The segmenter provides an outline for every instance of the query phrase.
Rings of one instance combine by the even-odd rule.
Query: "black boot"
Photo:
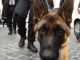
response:
[[[12,35],[12,31],[9,31],[8,35]]]
[[[32,52],[37,53],[38,51],[36,47],[35,47],[33,43],[28,42],[28,44],[27,48],[31,50]]]
[[[20,41],[19,42],[19,47],[23,47],[25,45],[25,41],[26,37],[21,37]]]
[[[12,35],[12,30],[13,32],[12,27],[7,27],[9,28],[9,32],[8,35]]]

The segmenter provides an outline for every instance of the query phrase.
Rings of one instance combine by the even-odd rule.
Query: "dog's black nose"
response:
[[[51,51],[47,50],[43,51],[41,55],[43,56],[41,56],[43,60],[45,59],[46,60],[51,60],[55,57],[53,57],[53,53]]]
[[[40,54],[41,60],[58,60],[58,56],[59,56],[58,52],[57,52],[53,50],[49,50],[47,49],[45,50],[41,53]]]

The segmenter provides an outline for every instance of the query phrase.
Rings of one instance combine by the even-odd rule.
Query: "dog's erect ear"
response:
[[[34,17],[33,19],[35,20],[35,24],[46,14],[48,13],[48,9],[45,4],[45,1],[43,0],[33,0],[33,5]]]
[[[70,28],[70,24],[72,21],[72,14],[74,6],[74,1],[72,0],[64,0],[64,2],[60,7],[58,11],[58,13],[65,21]]]

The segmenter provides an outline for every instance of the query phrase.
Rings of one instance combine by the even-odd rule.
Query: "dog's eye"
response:
[[[40,29],[40,33],[46,35],[48,31],[47,27],[43,26],[45,27],[43,27]]]
[[[55,30],[55,34],[59,35],[63,34],[63,30],[59,27],[58,26]]]
[[[42,32],[45,32],[45,29],[43,28],[41,28],[40,31],[40,32],[44,33]]]
[[[40,30],[41,33],[42,31],[42,33],[47,31],[47,28],[46,27],[42,27]]]

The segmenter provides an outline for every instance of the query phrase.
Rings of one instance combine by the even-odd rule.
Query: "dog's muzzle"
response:
[[[41,53],[40,54],[41,60],[58,60],[58,55],[59,57],[58,51],[57,53],[50,50],[45,50]]]

